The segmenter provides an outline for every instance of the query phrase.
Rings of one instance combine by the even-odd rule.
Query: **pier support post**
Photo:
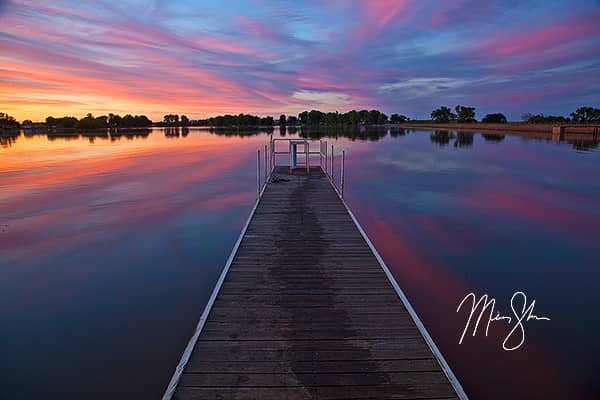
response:
[[[552,141],[557,142],[564,140],[565,130],[566,130],[564,126],[553,126],[552,131]]]

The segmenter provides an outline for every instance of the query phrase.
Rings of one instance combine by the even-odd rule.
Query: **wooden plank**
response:
[[[358,363],[353,360],[322,360],[294,361],[292,366],[289,360],[281,361],[256,361],[252,362],[236,360],[225,361],[221,360],[210,361],[197,360],[187,369],[186,373],[305,373],[330,373],[334,371],[341,373],[358,373],[383,371],[402,372],[437,371],[438,365],[434,358],[424,358],[422,359],[409,359],[379,360],[373,359],[371,364]]]
[[[332,371],[316,373],[312,372],[300,372],[295,370],[288,373],[184,373],[179,385],[185,386],[224,387],[269,387],[292,386],[311,387],[334,386],[367,386],[390,385],[443,385],[445,377],[441,371],[413,371],[397,372],[385,371],[349,373],[332,372]],[[438,395],[453,395],[452,391],[447,391]]]
[[[397,337],[384,339],[369,338],[355,339],[340,339],[336,338],[324,339],[306,339],[302,340],[295,338],[275,340],[271,339],[257,340],[229,339],[217,341],[205,340],[199,341],[196,346],[198,351],[192,354],[188,368],[194,368],[196,361],[245,361],[249,362],[266,361],[339,361],[347,360],[360,361],[399,359],[413,360],[433,357],[424,341],[418,337]],[[364,358],[368,355],[369,359]]]
[[[457,399],[452,395],[441,396],[437,393],[445,393],[445,390],[440,390],[436,387],[419,388],[413,388],[407,385],[387,385],[383,386],[341,386],[314,388],[300,387],[276,387],[266,388],[262,387],[250,388],[220,387],[188,387],[182,386],[175,395],[174,399],[205,400],[217,399],[224,400],[304,400],[310,399],[331,400],[354,400],[377,399],[400,400],[446,400]]]
[[[287,175],[288,182],[268,184],[249,224],[179,382],[174,399],[309,399],[360,398],[433,399],[456,398],[456,393],[412,318],[343,204],[320,169],[312,169],[311,173],[287,174],[287,169],[277,169],[276,175]]]

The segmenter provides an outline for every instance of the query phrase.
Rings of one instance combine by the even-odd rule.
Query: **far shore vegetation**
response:
[[[107,115],[94,116],[90,113],[80,119],[70,116],[56,117],[48,116],[43,123],[25,120],[20,123],[13,117],[0,111],[0,126],[2,130],[27,129],[72,130],[119,129],[157,127],[197,126],[232,127],[289,126],[343,126],[401,124],[454,123],[474,124],[479,122],[489,124],[503,124],[509,122],[504,114],[500,113],[487,114],[478,122],[475,107],[456,105],[454,109],[444,106],[432,111],[428,120],[415,120],[401,114],[395,113],[389,116],[378,110],[353,110],[343,113],[337,112],[323,112],[318,110],[304,111],[295,116],[282,114],[276,119],[271,116],[262,117],[248,114],[225,115],[193,120],[184,115],[166,114],[161,121],[152,122],[147,116],[127,114],[123,116],[111,113]],[[570,113],[570,117],[526,113],[521,116],[521,123],[533,124],[600,123],[600,109],[591,107],[581,107]]]

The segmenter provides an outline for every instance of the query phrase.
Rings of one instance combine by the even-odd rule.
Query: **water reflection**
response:
[[[578,138],[580,139],[571,140],[567,139],[566,142],[572,145],[573,149],[580,151],[590,151],[598,148],[599,143],[600,145],[600,140],[599,138],[588,140],[584,140],[586,139]]]
[[[48,397],[109,398],[113,397],[160,398],[254,199],[255,155],[273,133],[325,139],[346,151],[346,198],[472,398],[597,398],[596,374],[599,349],[590,347],[600,326],[590,315],[595,315],[600,304],[596,294],[600,261],[597,249],[600,195],[598,138],[588,136],[554,143],[548,137],[490,133],[476,134],[444,130],[428,131],[390,127],[358,127],[352,130],[287,127],[282,130],[211,128],[138,129],[91,132],[27,132],[0,136],[0,223],[9,225],[0,234],[0,313],[4,325],[0,332],[1,361],[12,367],[0,373],[0,397]],[[509,353],[500,350],[501,326],[494,327],[489,337],[471,338],[461,346],[457,344],[464,319],[455,312],[458,301],[469,291],[488,292],[504,301],[517,289],[526,290],[553,319],[553,324],[529,328],[524,351]],[[587,149],[584,157],[571,149]]]
[[[411,132],[411,130],[402,128],[396,128],[394,129],[390,129],[388,133],[391,137],[397,137],[404,136]]]
[[[409,134],[399,139],[384,138],[377,142],[358,143],[342,140],[336,145],[347,147],[346,166],[346,199],[390,268],[471,398],[502,399],[556,398],[583,399],[598,398],[597,365],[600,349],[588,347],[600,327],[598,321],[588,319],[600,305],[594,286],[600,276],[595,266],[600,264],[600,256],[596,250],[600,215],[596,205],[600,200],[600,181],[589,178],[600,173],[600,153],[595,152],[583,157],[572,151],[569,143],[510,135],[466,135],[459,140],[460,132],[440,131]],[[507,333],[506,326],[493,325],[488,336],[481,335],[457,345],[466,317],[456,313],[457,304],[468,292],[487,293],[498,298],[501,313],[510,315],[508,301],[515,290],[523,290],[537,301],[536,309],[551,314],[553,324],[528,324],[525,347],[514,353],[501,350],[501,343]],[[460,143],[467,143],[469,151],[447,151]]]
[[[208,129],[208,131],[214,134],[224,136],[240,136],[238,137],[254,136],[266,133],[272,133],[276,130],[272,127],[211,127],[207,128],[200,128],[203,129]]]
[[[349,127],[332,127],[288,126],[266,127],[168,127],[159,129],[167,138],[186,138],[191,131],[209,132],[215,135],[231,137],[245,137],[272,134],[283,136],[292,135],[305,138],[316,139],[330,138],[335,139],[349,139],[353,141],[378,141],[388,137],[401,137],[417,132],[429,132],[424,130],[403,128],[396,126],[358,126]],[[131,139],[145,139],[152,133],[152,128],[122,128],[96,131],[79,131],[59,130],[49,131],[44,129],[7,132],[0,133],[0,146],[6,148],[14,144],[21,136],[28,137],[44,136],[53,141],[58,140],[71,140],[85,137],[92,143],[97,139],[116,141],[122,138]],[[507,134],[499,133],[479,133],[445,130],[433,130],[430,134],[430,141],[442,147],[452,145],[457,148],[466,149],[471,148],[475,145],[477,136],[481,137],[485,142],[498,143],[503,141]],[[565,134],[557,143],[568,143],[576,151],[583,152],[597,149],[600,143],[600,134]],[[526,133],[510,132],[510,136],[518,136],[527,141],[541,141],[545,142],[554,140],[551,134],[537,133]]]
[[[120,140],[121,138],[132,139],[144,139],[148,137],[151,133],[151,129],[147,128],[130,128],[128,129],[124,128],[119,129],[114,129],[110,130],[109,134],[111,141]]]
[[[164,128],[164,133],[165,137],[179,137],[180,135],[180,128],[178,127],[168,127]]]
[[[150,135],[148,130],[114,132],[89,135],[66,135],[61,146],[47,141],[46,135],[22,137],[14,146],[0,151],[0,222],[8,227],[0,233],[0,310],[1,398],[158,398],[165,388],[253,202],[255,189],[253,165],[255,149],[267,142],[265,136],[243,140],[212,135],[205,131],[188,136],[185,141],[169,140],[159,133]],[[234,158],[225,156],[232,147],[238,153]],[[118,137],[133,139],[125,142],[111,142]],[[88,139],[98,140],[92,147]]]
[[[462,148],[467,147],[471,147],[473,144],[474,139],[474,135],[473,133],[463,132],[457,132],[457,137],[455,142],[454,143],[454,147],[458,147]]]
[[[432,143],[435,143],[441,145],[439,146],[444,146],[449,144],[451,140],[455,138],[455,136],[454,132],[452,132],[445,130],[437,130],[430,134],[430,139]]]
[[[17,140],[20,134],[16,131],[8,131],[6,132],[0,132],[0,146],[4,148],[7,148],[12,146]]]
[[[504,140],[505,136],[506,135],[496,134],[488,134],[484,133],[481,135],[485,141],[492,142],[500,142]]]

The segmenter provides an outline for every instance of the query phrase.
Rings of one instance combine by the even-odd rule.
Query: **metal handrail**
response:
[[[305,166],[308,173],[310,170],[310,155],[319,154],[319,166],[338,194],[343,198],[345,185],[345,150],[342,150],[341,158],[339,187],[335,185],[334,173],[335,151],[333,143],[331,146],[331,153],[328,153],[328,141],[319,140],[320,146],[318,151],[312,151],[310,148],[310,141],[306,139],[296,138],[274,138],[270,137],[269,144],[264,146],[264,181],[261,185],[261,161],[260,148],[257,152],[257,196],[260,196],[260,194],[268,182],[276,166],[276,155],[285,154],[290,154],[290,172],[294,163],[292,159],[292,141],[302,142],[304,146],[304,151],[295,154],[305,154]],[[275,151],[275,143],[278,141],[288,141],[288,151]],[[328,161],[330,155],[332,161]]]

